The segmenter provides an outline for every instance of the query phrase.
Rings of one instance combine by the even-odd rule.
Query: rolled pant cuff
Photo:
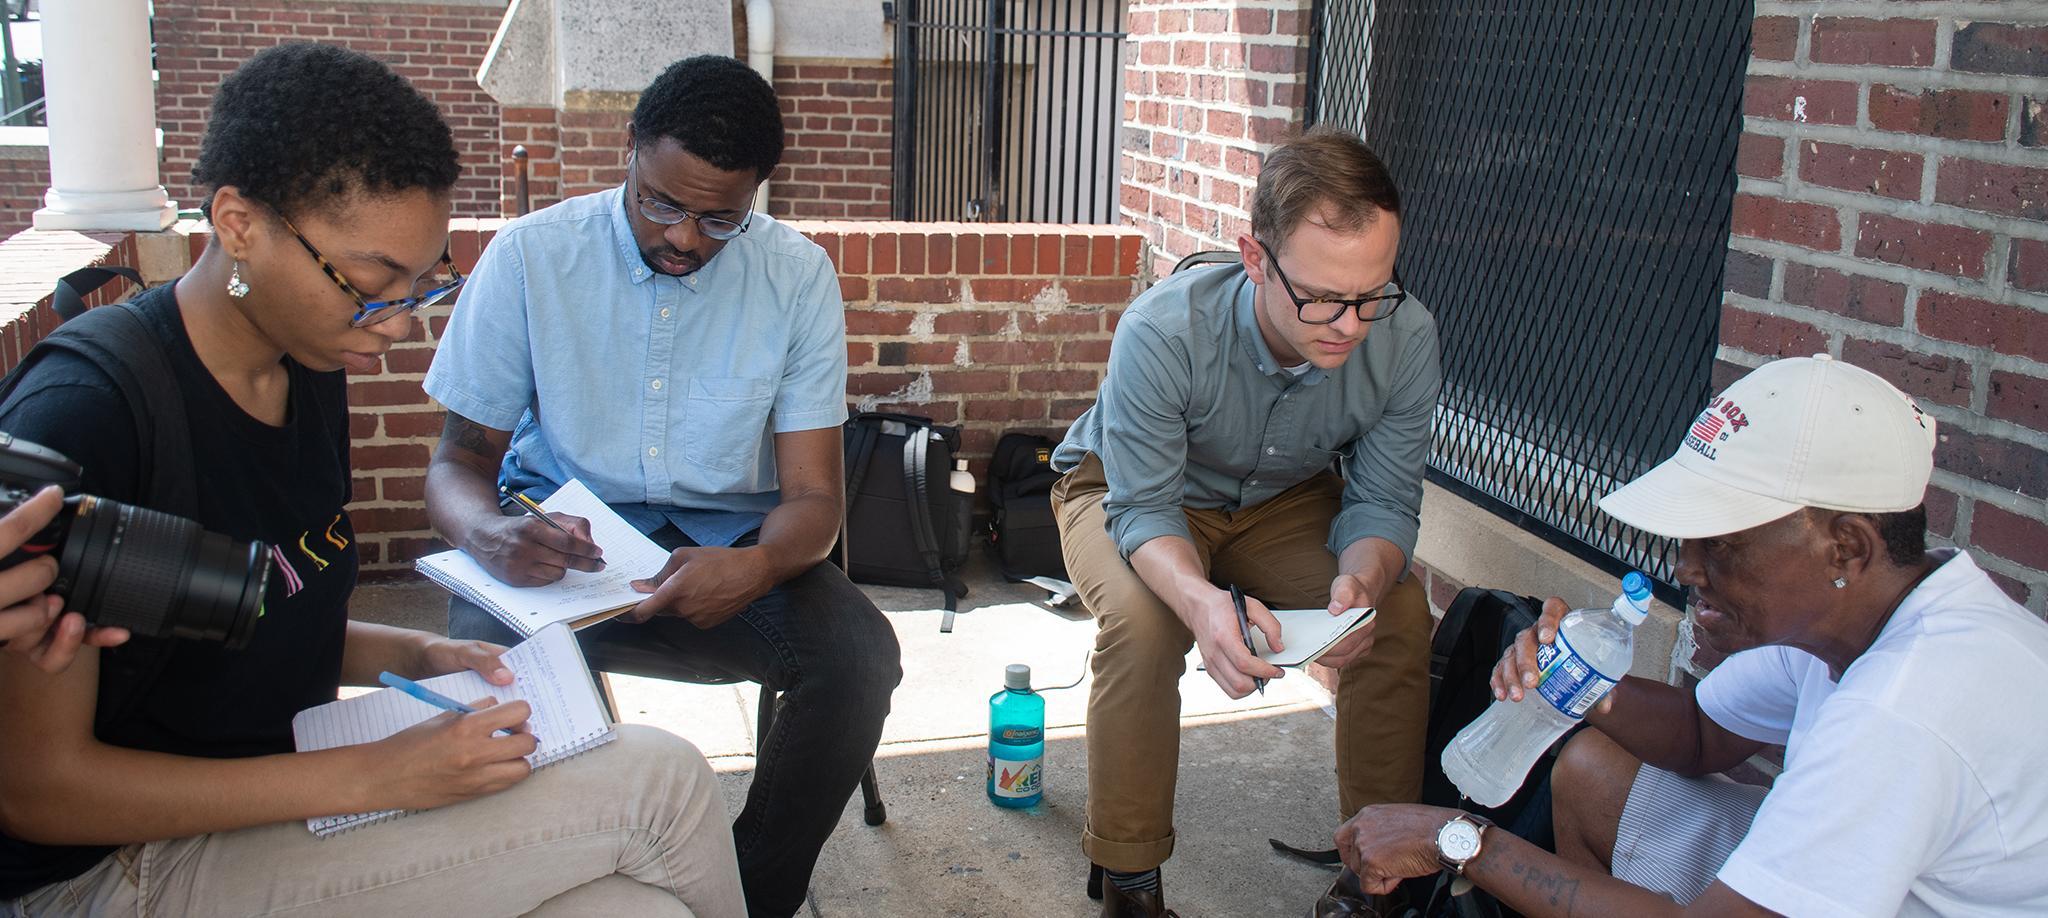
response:
[[[1121,872],[1140,872],[1160,867],[1173,853],[1176,837],[1173,833],[1157,840],[1142,842],[1122,842],[1105,840],[1084,828],[1082,849],[1093,863],[1106,869]]]

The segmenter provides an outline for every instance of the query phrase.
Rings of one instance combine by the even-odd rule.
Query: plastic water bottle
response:
[[[1524,693],[1522,701],[1498,700],[1454,738],[1440,757],[1444,773],[1464,796],[1485,807],[1503,805],[1520,789],[1536,760],[1610,691],[1627,672],[1632,661],[1634,628],[1646,617],[1651,592],[1648,577],[1632,571],[1622,580],[1623,592],[1609,608],[1576,610],[1564,616],[1554,644],[1538,646],[1539,686]]]
[[[1031,669],[1022,663],[1006,666],[1004,690],[990,697],[989,761],[987,793],[992,803],[1000,807],[1021,808],[1033,806],[1040,802],[1043,788],[1044,724],[1044,699],[1030,688]]]

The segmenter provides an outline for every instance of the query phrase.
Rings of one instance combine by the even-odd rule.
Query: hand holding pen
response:
[[[564,514],[550,514],[524,494],[501,486],[500,492],[506,501],[524,512],[516,516],[493,516],[474,530],[463,548],[501,582],[520,587],[541,586],[558,581],[570,570],[593,572],[604,569],[602,551],[592,539],[588,521]]]

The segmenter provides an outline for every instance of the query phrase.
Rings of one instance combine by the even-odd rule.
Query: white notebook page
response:
[[[533,709],[527,724],[542,744],[527,759],[537,769],[609,741],[614,734],[571,628],[557,623],[502,655],[502,661],[516,676],[511,686],[492,686],[479,674],[467,671],[421,680],[421,685],[466,704],[491,696],[503,703],[526,700]],[[389,687],[367,694],[306,709],[294,717],[293,725],[297,750],[307,752],[378,741],[442,713],[440,709]],[[377,812],[309,819],[309,827],[323,835],[399,815],[398,811]]]

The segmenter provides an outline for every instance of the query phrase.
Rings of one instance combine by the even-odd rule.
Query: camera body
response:
[[[11,511],[51,484],[66,489],[65,505],[52,522],[0,561],[1,570],[42,555],[56,558],[59,573],[49,592],[65,597],[67,608],[81,613],[93,626],[124,627],[137,636],[183,638],[223,644],[231,650],[246,646],[261,615],[271,561],[269,547],[260,541],[242,542],[203,529],[193,520],[77,492],[81,468],[54,450],[0,432],[0,515]]]

